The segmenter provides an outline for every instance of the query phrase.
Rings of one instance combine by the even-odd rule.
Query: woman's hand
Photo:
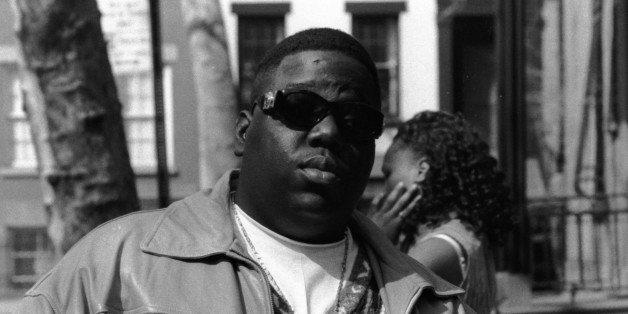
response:
[[[391,192],[387,194],[382,193],[378,195],[373,199],[366,215],[378,226],[380,227],[393,243],[397,243],[400,232],[400,227],[403,220],[415,207],[422,196],[416,183],[412,184],[408,189],[400,181]]]

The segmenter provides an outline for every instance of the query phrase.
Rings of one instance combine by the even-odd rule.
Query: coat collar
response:
[[[158,220],[151,232],[147,233],[139,248],[146,253],[181,259],[198,259],[219,254],[226,254],[235,247],[240,247],[235,239],[239,238],[234,232],[234,225],[229,204],[229,193],[233,188],[239,173],[238,169],[223,175],[211,192],[198,192],[169,206]],[[350,227],[352,231],[368,250],[369,259],[384,275],[383,282],[387,290],[400,291],[404,293],[387,293],[389,304],[408,304],[418,291],[422,291],[426,288],[433,290],[436,295],[449,296],[462,294],[463,290],[445,281],[405,254],[399,251],[367,217],[355,211]]]
[[[140,249],[147,253],[181,259],[197,259],[227,252],[235,240],[232,218],[230,214],[229,203],[230,184],[234,184],[239,172],[235,170],[222,176],[211,191],[198,192],[170,205],[159,219],[151,231],[145,237],[140,245]]]
[[[370,261],[377,260],[377,263],[372,263],[373,268],[380,269],[375,273],[381,273],[386,278],[381,278],[380,287],[383,283],[388,293],[382,294],[387,297],[390,313],[405,313],[409,309],[403,307],[414,302],[423,291],[430,290],[438,297],[453,297],[464,294],[464,290],[446,281],[409,256],[403,253],[392,244],[379,228],[360,212],[355,211],[350,229],[356,234],[356,238],[360,238],[366,246]]]

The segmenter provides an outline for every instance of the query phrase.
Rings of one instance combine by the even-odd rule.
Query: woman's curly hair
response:
[[[401,125],[393,141],[393,149],[402,149],[409,148],[419,157],[425,157],[430,167],[425,180],[419,183],[423,194],[415,210],[404,221],[401,228],[401,233],[406,235],[401,248],[407,248],[414,243],[419,224],[435,227],[451,219],[449,213],[454,211],[460,220],[471,228],[478,237],[486,236],[491,244],[500,244],[504,234],[512,227],[512,209],[509,197],[509,190],[504,183],[504,174],[497,169],[497,160],[489,155],[489,147],[485,141],[481,140],[477,132],[460,116],[438,111],[423,111]]]

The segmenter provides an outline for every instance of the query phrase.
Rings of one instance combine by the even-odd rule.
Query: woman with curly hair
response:
[[[495,288],[495,273],[492,249],[512,226],[512,214],[503,175],[497,168],[497,161],[489,155],[489,147],[462,117],[443,112],[423,111],[400,126],[391,146],[385,155],[382,170],[386,179],[386,192],[374,198],[368,215],[402,250],[428,267],[445,279],[466,289],[465,302],[479,313],[488,313],[496,311]]]

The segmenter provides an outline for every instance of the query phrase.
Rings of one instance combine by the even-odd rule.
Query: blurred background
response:
[[[224,49],[220,58],[209,58],[213,68],[223,68],[231,78],[233,111],[247,106],[255,67],[265,51],[284,37],[309,27],[332,27],[351,33],[368,49],[377,66],[382,91],[387,130],[377,143],[377,154],[364,202],[382,190],[381,160],[394,135],[396,125],[422,110],[442,110],[461,113],[476,126],[508,176],[517,208],[518,224],[498,256],[501,311],[508,313],[585,312],[628,312],[628,97],[628,2],[620,0],[424,0],[420,1],[292,0],[215,0],[209,18],[218,25],[218,41]],[[127,146],[141,209],[151,209],[209,187],[215,179],[205,174],[207,151],[198,150],[205,128],[198,122],[203,100],[198,90],[194,30],[187,7],[178,1],[97,0],[101,24],[122,110]],[[0,311],[9,311],[16,300],[61,257],[48,230],[54,213],[41,182],[35,139],[26,110],[28,100],[21,68],[22,53],[15,29],[20,19],[11,0],[0,0],[0,241]],[[209,137],[230,139],[233,133],[213,130]],[[159,50],[161,65],[152,61],[154,49]],[[155,76],[153,69],[161,69],[161,75]]]

